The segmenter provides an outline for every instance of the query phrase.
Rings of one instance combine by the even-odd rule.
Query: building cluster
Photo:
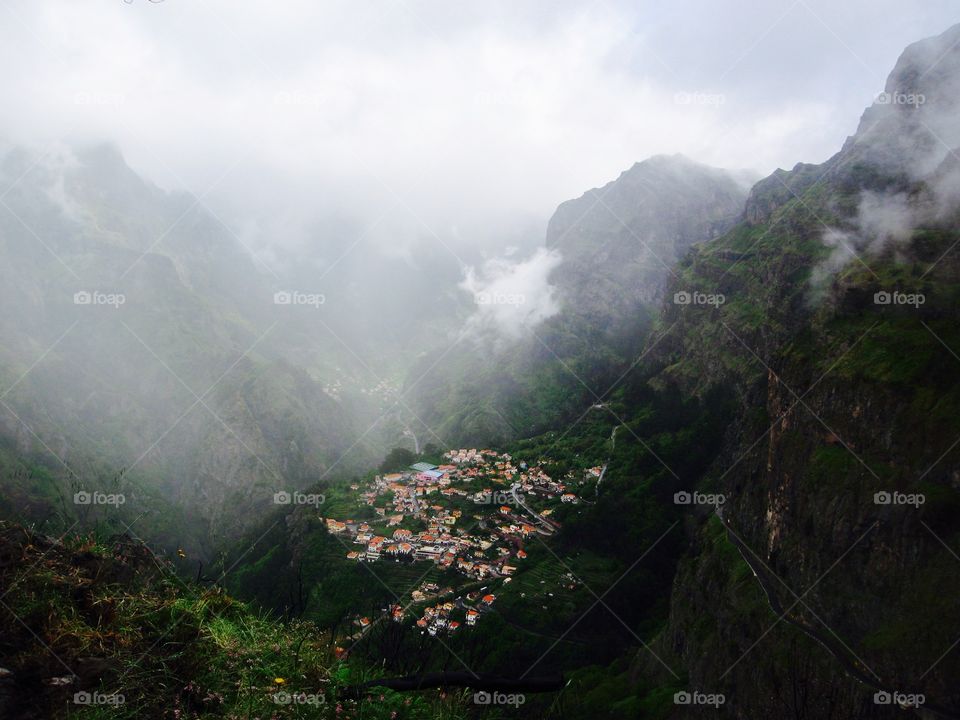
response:
[[[458,597],[456,601],[439,602],[434,605],[428,605],[423,608],[422,614],[415,622],[416,626],[433,637],[442,632],[453,634],[464,624],[471,627],[476,625],[482,613],[490,611],[496,599],[494,594],[474,592],[468,594],[465,601]],[[402,611],[399,619],[394,615],[395,620],[402,620]]]
[[[476,582],[502,578],[506,583],[528,554],[525,548],[537,534],[550,535],[559,526],[547,517],[552,510],[541,506],[552,500],[571,504],[580,500],[565,484],[550,477],[538,463],[515,462],[509,454],[483,449],[457,449],[444,454],[445,464],[416,463],[404,471],[378,475],[365,485],[354,485],[360,507],[367,508],[364,520],[324,518],[329,532],[349,539],[354,547],[345,554],[348,559],[360,562],[393,561],[397,562],[432,561],[441,569],[452,570]],[[462,623],[470,626],[493,604],[494,595],[484,595],[471,606],[443,602],[425,607],[416,624],[431,635],[456,632]],[[418,605],[454,592],[429,583],[412,592],[412,602]],[[389,610],[395,621],[401,621],[405,612],[397,606]],[[535,497],[542,509],[538,513],[527,504]],[[463,620],[450,618],[463,610]]]

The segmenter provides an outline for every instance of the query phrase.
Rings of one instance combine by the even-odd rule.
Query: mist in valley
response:
[[[503,606],[503,638],[520,628],[539,638],[526,648],[491,641],[455,645],[468,663],[597,674],[610,717],[688,717],[656,713],[665,690],[685,692],[687,677],[714,683],[722,676],[704,658],[721,654],[710,641],[693,651],[691,620],[677,596],[701,609],[711,593],[736,595],[743,587],[710,585],[735,551],[763,583],[765,571],[800,586],[819,565],[783,560],[805,541],[821,550],[850,540],[869,520],[855,510],[822,535],[818,515],[846,508],[851,496],[926,481],[934,508],[922,523],[931,533],[953,533],[947,518],[957,474],[935,467],[956,445],[931,429],[918,455],[891,429],[861,435],[844,409],[858,421],[875,410],[896,427],[951,415],[925,383],[944,384],[930,348],[948,347],[960,186],[956,10],[948,3],[287,2],[116,0],[95,3],[10,1],[0,7],[0,518],[58,538],[72,532],[146,543],[177,577],[232,592],[285,619],[317,621],[332,665],[356,660],[395,674],[460,669],[375,617],[404,604],[363,574],[365,523],[449,536],[457,522],[493,534],[472,560],[426,556],[446,571],[498,551],[500,595],[527,553],[558,596],[534,585],[531,572]],[[437,515],[399,500],[371,512],[377,497],[401,482],[429,483],[462,462],[451,451],[487,449],[468,456],[503,486],[498,517]],[[885,643],[901,626],[875,633],[845,614],[851,645],[876,649],[885,677],[864,682],[859,657],[849,675],[885,693],[891,677],[922,681]],[[635,556],[667,537],[652,567],[629,579],[609,605],[579,575],[614,586]],[[719,507],[677,517],[675,494],[699,489],[735,494],[734,512]],[[875,305],[917,296],[918,327],[883,315],[861,335],[858,325]],[[826,693],[795,717],[860,707],[855,691]],[[831,676],[817,661],[790,645],[790,678]],[[738,535],[723,558],[708,555],[736,527],[772,567],[755,565]],[[884,563],[870,555],[863,575],[889,595]],[[741,686],[784,688],[781,676],[733,676]],[[277,508],[292,492],[323,499],[318,508]],[[806,397],[829,420],[787,420]],[[828,476],[848,478],[836,504],[819,495]],[[630,700],[615,695],[612,678],[644,678]],[[551,623],[558,619],[588,618],[589,638]],[[952,669],[931,675],[931,692],[947,697]],[[907,520],[885,547],[924,533]],[[523,506],[518,488],[557,503]],[[743,717],[761,717],[761,703],[742,699]],[[569,717],[592,704],[584,689]],[[875,348],[870,332],[897,340]],[[90,497],[124,499],[105,509]]]

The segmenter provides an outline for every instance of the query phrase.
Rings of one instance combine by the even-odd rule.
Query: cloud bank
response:
[[[622,169],[653,154],[680,152],[708,164],[764,171],[826,157],[852,129],[852,119],[881,87],[885,73],[903,44],[949,25],[955,9],[944,0],[918,4],[861,0],[839,7],[825,0],[764,5],[743,1],[670,5],[652,2],[491,2],[473,6],[428,0],[418,2],[225,0],[79,3],[68,0],[9,0],[0,7],[0,72],[6,112],[0,119],[0,137],[11,143],[43,143],[62,140],[116,142],[135,168],[166,188],[189,189],[227,221],[248,244],[268,259],[294,247],[320,251],[336,239],[317,231],[329,217],[348,218],[373,247],[393,249],[439,239],[465,262],[470,248],[503,249],[503,238],[534,222],[543,223],[560,202],[617,176]]]
[[[560,264],[562,258],[558,252],[541,248],[528,258],[517,261],[502,257],[489,260],[479,268],[467,267],[460,288],[469,293],[477,308],[464,326],[464,334],[475,339],[493,337],[497,339],[521,337],[525,331],[559,311],[554,287],[547,282],[552,270]]]

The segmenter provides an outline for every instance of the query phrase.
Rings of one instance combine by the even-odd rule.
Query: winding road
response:
[[[537,531],[546,535],[552,535],[556,528],[555,524],[547,520],[526,505],[517,491],[520,486],[517,482],[511,485],[510,491],[515,503],[531,515],[538,523],[542,525],[545,529],[538,528]]]
[[[609,457],[604,465],[603,465],[595,487],[595,497],[598,497],[599,493],[599,488],[605,476],[610,461]],[[612,428],[610,439],[611,443],[611,457],[615,447],[615,442],[616,434],[621,425],[617,425]]]

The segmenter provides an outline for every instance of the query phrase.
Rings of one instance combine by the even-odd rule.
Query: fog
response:
[[[563,251],[544,247],[547,222],[559,204],[605,185],[646,157],[679,154],[745,178],[829,158],[852,133],[905,45],[948,28],[954,8],[948,2],[722,2],[497,2],[459,6],[441,2],[271,2],[104,0],[89,2],[11,0],[0,5],[0,236],[5,264],[0,266],[2,430],[22,448],[52,456],[73,476],[86,455],[162,478],[171,497],[202,495],[213,508],[228,504],[240,486],[251,509],[273,492],[278,477],[304,486],[331,473],[367,467],[400,439],[439,440],[423,406],[478,434],[537,367],[537,352],[632,352],[633,345],[597,344],[614,304],[639,343],[646,321],[631,297],[585,272],[595,256],[634,275],[636,229],[608,255],[584,241],[579,266],[562,271]],[[556,278],[587,290],[579,318],[563,322]],[[462,375],[501,394],[467,411],[458,389]],[[553,317],[550,347],[525,331]],[[605,217],[599,237],[617,240],[622,222]],[[516,377],[498,384],[491,373],[510,358]],[[706,216],[715,185],[704,180],[683,190],[702,189]],[[874,210],[896,214],[897,206],[883,199]],[[885,233],[898,218],[877,217]],[[510,351],[518,339],[526,340],[526,354]],[[653,277],[645,299],[657,297]],[[872,217],[869,197],[861,216]]]
[[[384,248],[400,254],[429,237],[436,249],[468,264],[470,247],[502,249],[524,235],[529,248],[557,203],[615,177],[622,169],[653,154],[681,152],[706,164],[760,171],[825,159],[854,129],[853,117],[882,89],[885,76],[903,45],[946,28],[954,11],[948,2],[864,2],[692,3],[495,3],[455,8],[440,2],[231,2],[227,0],[36,3],[14,0],[0,9],[5,111],[0,134],[8,143],[113,141],[135,169],[164,188],[188,190],[198,196],[266,263],[280,262],[277,245],[319,252],[330,239],[315,230],[332,217],[348,219],[363,238],[360,247]]]
[[[858,159],[865,159],[899,181],[884,187],[862,189],[857,197],[856,210],[851,218],[843,218],[845,226],[824,227],[823,242],[830,250],[827,257],[813,269],[811,298],[815,303],[837,273],[852,263],[857,270],[862,268],[877,277],[870,266],[871,258],[890,252],[902,260],[916,228],[946,223],[955,215],[957,199],[960,195],[960,160],[956,153],[960,143],[960,80],[940,62],[951,52],[956,32],[940,36],[940,40],[907,47],[880,95],[862,115],[856,142],[849,145],[851,163]]]
[[[468,267],[461,287],[472,295],[477,306],[476,311],[468,320],[463,332],[474,336],[492,332],[494,337],[519,338],[533,326],[556,313],[559,308],[552,286],[548,283],[550,272],[560,264],[561,256],[559,252],[541,248],[524,261],[511,261],[512,251],[506,257],[489,260],[480,268]]]

